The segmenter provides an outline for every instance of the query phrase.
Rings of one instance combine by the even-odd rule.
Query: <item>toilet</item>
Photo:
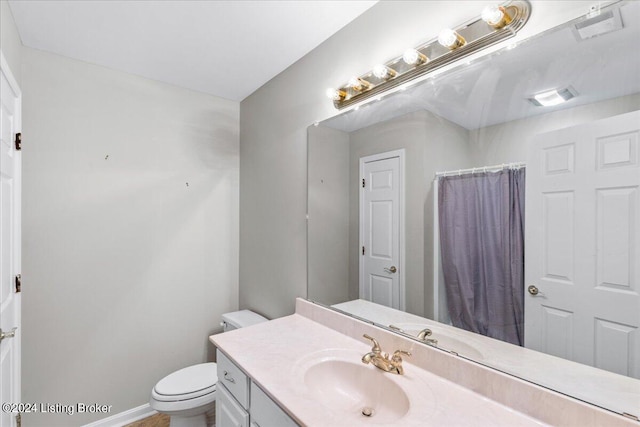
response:
[[[181,369],[166,376],[155,385],[151,392],[150,405],[152,409],[170,416],[170,427],[205,427],[214,425],[213,410],[215,406],[217,377],[217,363],[203,363]],[[249,310],[242,310],[234,312],[223,314],[221,324],[224,332],[268,321],[269,320]]]

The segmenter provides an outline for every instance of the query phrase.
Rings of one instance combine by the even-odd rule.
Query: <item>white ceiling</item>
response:
[[[240,101],[321,43],[376,3],[376,1],[278,1],[103,0],[77,0],[73,1],[43,0],[10,0],[10,4],[23,44],[30,47],[233,100]]]

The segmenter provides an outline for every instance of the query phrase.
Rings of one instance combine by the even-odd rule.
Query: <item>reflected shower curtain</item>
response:
[[[438,199],[441,253],[448,309],[454,326],[522,346],[524,342],[524,212],[525,168],[482,173],[440,177]]]

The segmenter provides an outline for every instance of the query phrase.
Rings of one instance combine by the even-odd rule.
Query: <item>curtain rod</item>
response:
[[[470,174],[482,172],[492,172],[499,171],[505,169],[517,169],[522,168],[526,166],[526,162],[516,162],[512,163],[507,163],[498,165],[479,167],[464,169],[436,172],[435,174],[436,178],[444,176],[450,176],[466,174]]]

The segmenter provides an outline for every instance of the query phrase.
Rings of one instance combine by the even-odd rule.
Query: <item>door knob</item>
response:
[[[539,294],[539,292],[538,288],[534,285],[530,285],[528,288],[528,292],[532,295],[535,296]]]
[[[389,273],[395,273],[397,272],[397,268],[394,266],[389,267],[391,268],[384,268],[385,271]]]
[[[0,343],[3,339],[7,338],[11,338],[15,337],[15,335],[17,327],[15,327],[9,332],[3,332],[1,328],[0,331]]]

